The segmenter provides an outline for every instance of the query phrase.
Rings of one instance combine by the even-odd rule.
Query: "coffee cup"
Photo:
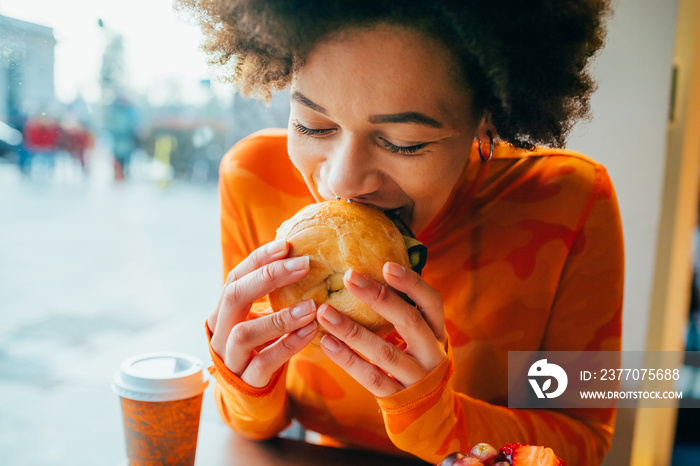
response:
[[[172,465],[194,465],[203,393],[208,384],[208,375],[199,359],[183,353],[161,352],[138,355],[123,361],[112,382],[112,388],[120,396],[127,457],[131,466]]]

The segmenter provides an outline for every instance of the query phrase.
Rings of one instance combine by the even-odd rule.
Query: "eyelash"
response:
[[[381,140],[381,145],[392,153],[399,153],[403,155],[414,155],[428,145],[426,143],[409,146],[397,146],[382,138],[378,138]]]
[[[379,138],[381,142],[381,146],[393,153],[398,153],[404,155],[414,155],[427,146],[427,143],[419,144],[411,146],[397,146],[382,138]],[[314,129],[306,127],[297,123],[294,126],[296,131],[307,136],[319,136],[328,134],[334,131],[334,129]]]
[[[308,128],[298,123],[294,125],[296,130],[300,133],[308,136],[312,136],[325,135],[335,130],[333,129],[314,129]]]

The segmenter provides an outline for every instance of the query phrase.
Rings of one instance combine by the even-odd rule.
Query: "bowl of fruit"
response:
[[[472,448],[469,453],[455,452],[449,455],[440,462],[437,466],[565,466],[565,462],[556,456],[552,449],[544,446],[526,445],[515,443],[510,443],[505,445],[499,450],[487,443],[479,443]]]

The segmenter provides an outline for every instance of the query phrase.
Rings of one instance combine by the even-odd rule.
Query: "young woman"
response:
[[[242,140],[224,158],[221,165],[222,244],[226,280],[220,299],[207,324],[217,384],[215,395],[223,419],[240,434],[259,439],[275,436],[294,418],[321,435],[323,443],[411,454],[433,463],[482,441],[497,445],[513,442],[547,445],[570,464],[598,465],[611,445],[615,410],[515,410],[507,408],[507,351],[577,351],[620,349],[623,272],[623,249],[620,219],[613,187],[603,166],[580,154],[560,149],[573,122],[586,115],[593,84],[587,72],[588,59],[601,47],[606,0],[460,2],[432,1],[263,1],[181,0],[180,7],[196,13],[208,40],[205,47],[217,62],[234,66],[233,78],[244,91],[267,97],[273,90],[290,87],[291,111],[288,130],[266,130]],[[308,272],[309,258],[287,258],[288,243],[274,240],[276,228],[306,204],[340,198],[370,204],[385,210],[396,210],[430,252],[422,276],[390,262],[382,270],[387,283],[416,302],[414,308],[380,284],[350,270],[344,286],[395,325],[396,333],[384,340],[358,326],[332,307],[304,302],[272,315],[264,298],[271,290],[299,280]],[[329,331],[319,346],[307,346],[317,332],[317,321]]]

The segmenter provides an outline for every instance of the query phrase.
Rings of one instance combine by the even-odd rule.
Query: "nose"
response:
[[[345,199],[359,198],[377,191],[382,184],[382,175],[373,158],[368,147],[361,141],[348,138],[336,147],[327,159],[326,170],[326,182],[328,187],[335,196]]]

